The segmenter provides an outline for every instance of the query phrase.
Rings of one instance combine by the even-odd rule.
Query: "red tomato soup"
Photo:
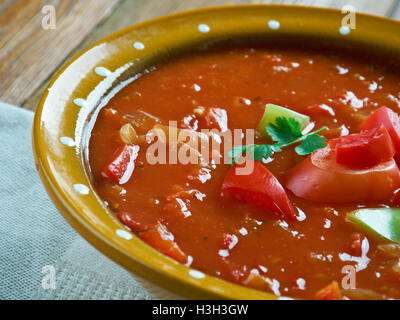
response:
[[[260,46],[241,46],[190,53],[156,65],[120,90],[100,111],[91,134],[89,149],[89,163],[95,188],[110,210],[131,230],[151,246],[175,260],[211,275],[245,286],[282,296],[311,299],[400,299],[400,215],[396,208],[399,203],[400,174],[396,161],[400,146],[400,126],[397,113],[400,108],[400,74],[395,67],[328,51],[307,50],[282,47],[273,49]],[[178,130],[184,129],[198,137],[201,129],[234,130],[257,129],[253,149],[244,147],[235,165],[210,162],[194,164],[151,164],[146,157],[146,151],[154,142],[148,132],[153,129],[165,131],[171,121],[176,121]],[[255,167],[249,175],[238,175],[236,170],[248,163]]]

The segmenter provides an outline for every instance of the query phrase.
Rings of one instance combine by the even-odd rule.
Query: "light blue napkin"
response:
[[[64,220],[50,201],[40,181],[35,168],[31,148],[31,133],[33,117],[32,112],[0,102],[0,300],[11,299],[152,299],[151,295],[125,270],[101,254],[76,233]]]

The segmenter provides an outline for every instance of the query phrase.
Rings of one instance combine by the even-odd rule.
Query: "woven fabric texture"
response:
[[[97,251],[75,232],[65,221],[55,208],[46,194],[35,169],[31,148],[31,136],[33,113],[4,103],[0,103],[0,268],[0,300],[19,299],[152,299],[151,295],[125,270]],[[55,269],[55,289],[41,285],[48,275],[47,265]]]

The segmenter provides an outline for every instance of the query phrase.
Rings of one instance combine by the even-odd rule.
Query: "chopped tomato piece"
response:
[[[240,264],[239,264],[235,262],[230,259],[222,258],[221,261],[222,261],[221,268],[223,273],[226,274],[228,280],[231,281],[236,282],[243,281],[243,272],[241,268]]]
[[[392,199],[392,204],[397,207],[400,207],[400,189],[399,189],[394,192],[394,195]]]
[[[165,215],[168,219],[183,218],[187,218],[191,216],[192,215],[190,211],[190,200],[188,199],[182,199],[178,197],[169,201],[164,205],[163,209],[165,213]]]
[[[120,184],[126,183],[130,178],[134,170],[135,164],[134,162],[138,155],[139,147],[130,145],[125,145],[116,151],[114,159],[104,170],[103,172],[106,177],[110,178],[116,182]]]
[[[127,120],[122,117],[118,112],[117,110],[110,108],[108,108],[104,110],[103,116],[115,126],[117,127],[121,127],[123,125],[127,123]]]
[[[304,114],[305,113],[311,116],[328,116],[332,117],[335,116],[335,113],[333,109],[329,106],[325,104],[319,104],[315,105],[311,105],[305,108]]]
[[[336,159],[338,163],[348,167],[359,169],[372,167],[380,163],[390,160],[395,155],[395,149],[391,138],[388,132],[382,124],[379,128],[374,128],[369,130],[365,130],[360,133],[343,136],[338,139],[336,145]]]
[[[243,281],[243,284],[253,288],[256,289],[261,290],[270,289],[273,282],[270,278],[262,276],[256,273],[250,273],[247,278]]]
[[[379,128],[382,124],[386,128],[388,132],[391,137],[397,153],[400,153],[400,123],[398,114],[393,111],[389,108],[385,107],[381,107],[370,116],[361,126],[361,130],[366,130],[374,128]]]
[[[294,277],[291,281],[294,288],[298,290],[305,290],[306,288],[306,283],[305,279],[304,279],[300,277]]]
[[[197,130],[198,128],[198,120],[195,115],[191,114],[184,117],[181,121],[181,127],[185,129]]]
[[[170,219],[179,218],[186,218],[191,216],[190,208],[192,200],[198,199],[202,197],[202,193],[195,189],[184,189],[180,186],[176,185],[174,188],[175,193],[166,196],[165,201],[165,205],[162,207],[165,212],[165,216]]]
[[[134,232],[141,232],[146,231],[153,228],[157,225],[158,221],[155,217],[148,213],[144,213],[140,211],[139,211],[132,213],[124,211],[122,211],[117,213],[117,215],[121,222],[128,227]]]
[[[235,247],[238,242],[238,238],[236,235],[232,234],[223,233],[223,249],[231,250],[231,249]]]
[[[352,241],[350,247],[350,251],[353,256],[361,256],[362,254],[362,244],[364,240],[365,237],[361,234],[357,232],[352,234]]]
[[[123,118],[133,126],[139,135],[145,135],[158,123],[160,123],[160,120],[156,117],[142,110],[133,110],[128,113],[124,114]]]
[[[255,204],[272,212],[286,220],[291,220],[295,219],[295,213],[284,189],[275,176],[259,162],[251,160],[246,161],[252,161],[253,169],[251,173],[247,175],[242,175],[238,174],[236,169],[249,163],[248,162],[241,165],[236,164],[230,168],[223,183],[222,190],[223,196],[235,198],[242,201]]]
[[[182,187],[178,186],[179,189],[174,193],[166,196],[166,200],[169,202],[173,201],[177,198],[184,199],[193,199],[195,198],[197,193],[199,193],[201,192],[195,189],[183,189]]]
[[[332,282],[332,283],[324,288],[317,292],[315,298],[318,300],[342,300],[342,297],[338,283],[335,281]]]
[[[355,203],[383,201],[389,200],[392,196],[394,191],[400,187],[400,172],[398,167],[393,159],[368,169],[358,170],[345,167],[336,162],[336,152],[330,143],[325,148],[317,150],[298,165],[287,175],[285,186],[298,197],[308,200],[321,203]]]
[[[200,125],[205,128],[212,129],[217,129],[221,131],[226,131],[228,128],[228,118],[226,110],[225,110],[221,108],[206,108],[203,114],[200,119]]]
[[[187,256],[180,248],[174,240],[174,236],[169,232],[165,226],[160,223],[158,223],[156,227],[144,232],[139,233],[139,237],[143,240],[148,244],[156,249],[160,252],[181,263],[187,263]]]
[[[327,139],[333,139],[348,135],[349,132],[346,126],[344,125],[343,125],[339,127],[328,128],[328,129],[323,131],[321,134],[323,136]]]

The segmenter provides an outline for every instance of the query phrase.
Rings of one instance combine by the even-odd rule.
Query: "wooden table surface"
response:
[[[0,0],[0,100],[34,110],[51,76],[72,57],[98,40],[123,28],[148,19],[174,12],[197,8],[221,5],[272,3],[296,4],[326,7],[340,8],[346,5],[353,5],[357,12],[363,12],[400,19],[400,0],[249,0],[28,0]],[[47,5],[54,6],[56,14],[56,29],[44,29],[41,22],[48,12],[42,12],[43,7]]]

